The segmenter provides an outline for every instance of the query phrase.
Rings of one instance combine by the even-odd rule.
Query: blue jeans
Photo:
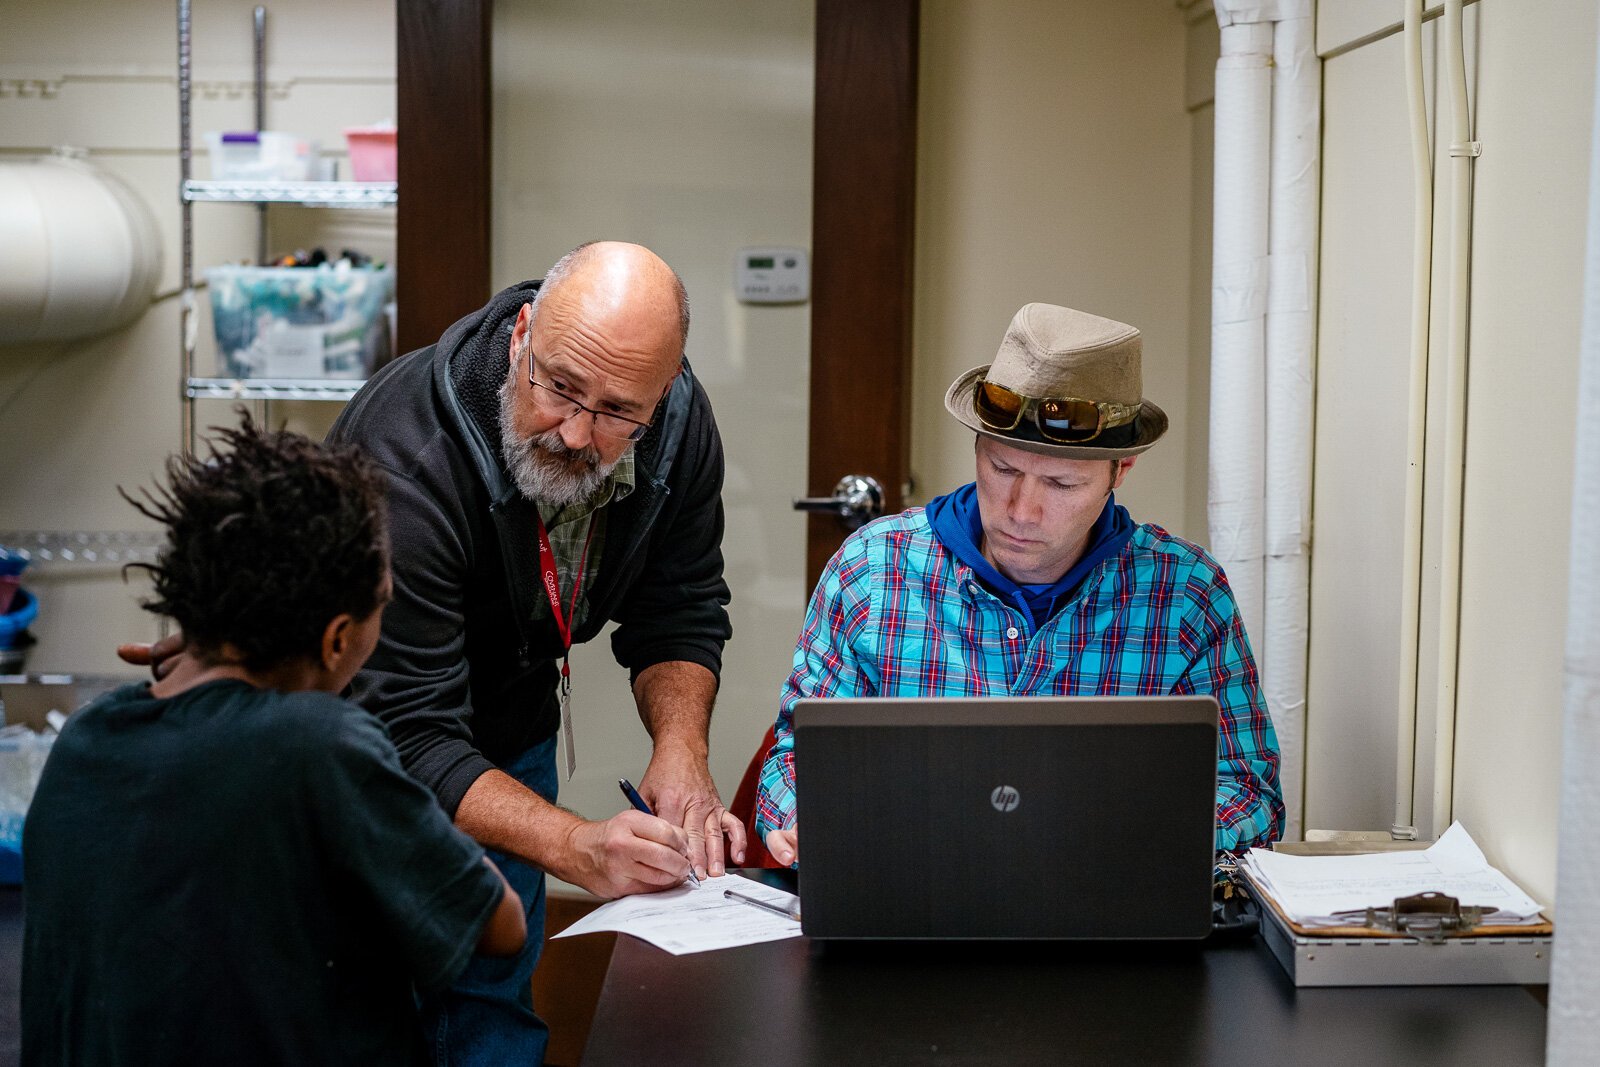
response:
[[[487,853],[522,900],[527,914],[527,940],[521,953],[508,959],[474,956],[459,979],[444,993],[423,1002],[423,1024],[430,1051],[437,1067],[477,1067],[481,1065],[541,1065],[548,1040],[548,1027],[533,1011],[530,980],[542,951],[545,911],[545,872],[514,858],[492,850]],[[530,748],[503,770],[553,804],[557,800],[556,740],[555,736]]]

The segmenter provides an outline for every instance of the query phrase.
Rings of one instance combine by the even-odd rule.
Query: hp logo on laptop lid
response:
[[[1015,788],[1008,785],[1000,785],[993,790],[990,797],[990,802],[995,809],[1002,813],[1008,813],[1015,810],[1020,805],[1020,794]]]

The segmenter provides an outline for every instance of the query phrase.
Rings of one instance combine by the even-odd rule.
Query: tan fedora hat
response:
[[[993,363],[964,373],[952,383],[945,397],[946,407],[957,420],[982,435],[1030,452],[1076,459],[1117,459],[1143,453],[1164,434],[1169,424],[1165,412],[1142,396],[1141,339],[1140,330],[1120,322],[1056,305],[1029,303],[1015,313]],[[1134,412],[1132,420],[1103,430],[1097,437],[1083,443],[1063,444],[1045,438],[1032,417],[1024,417],[1014,430],[997,430],[985,425],[975,410],[975,392],[980,378],[1030,398],[1074,398],[1098,403],[1109,421],[1120,421]],[[1038,409],[1030,408],[1023,415],[1030,416]]]

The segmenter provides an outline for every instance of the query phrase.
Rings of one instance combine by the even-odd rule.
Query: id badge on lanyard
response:
[[[566,777],[569,782],[575,772],[576,762],[571,701],[571,681],[569,657],[576,606],[586,567],[587,555],[594,528],[595,519],[592,515],[565,615],[563,616],[559,585],[559,574],[550,540],[541,517],[538,521],[539,551],[542,583],[550,603],[552,613],[562,644],[563,651],[558,688],[560,723]]]

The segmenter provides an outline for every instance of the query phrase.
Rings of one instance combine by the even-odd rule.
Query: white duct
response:
[[[1592,137],[1584,311],[1581,344],[1572,524],[1561,785],[1558,837],[1556,901],[1558,908],[1549,1000],[1547,1062],[1554,1067],[1572,1067],[1592,1063],[1600,1043],[1600,892],[1600,856],[1595,827],[1600,824],[1600,779],[1594,769],[1600,760],[1600,564],[1588,543],[1600,519],[1600,88],[1597,84],[1595,122]]]
[[[1208,513],[1213,550],[1229,575],[1258,656],[1264,692],[1282,750],[1280,777],[1288,811],[1287,838],[1302,837],[1315,322],[1316,250],[1319,206],[1320,80],[1310,0],[1216,0],[1223,44],[1217,70],[1210,493]]]
[[[1263,684],[1282,750],[1282,777],[1288,812],[1286,838],[1302,838],[1302,790],[1305,756],[1305,705],[1308,640],[1316,262],[1320,190],[1320,70],[1314,47],[1314,24],[1308,9],[1302,16],[1280,19],[1274,26],[1270,227],[1270,283],[1266,329],[1266,584]]]
[[[0,345],[35,341],[75,339],[102,333],[133,321],[148,307],[160,274],[162,255],[158,230],[147,205],[121,180],[81,158],[61,155],[0,164]]]
[[[1268,282],[1272,28],[1267,24],[1223,25],[1216,79],[1212,330],[1211,431],[1208,514],[1212,551],[1227,573],[1248,633],[1259,637],[1263,632],[1265,517],[1264,487],[1265,377],[1265,322]],[[1217,4],[1219,19],[1226,8]]]

